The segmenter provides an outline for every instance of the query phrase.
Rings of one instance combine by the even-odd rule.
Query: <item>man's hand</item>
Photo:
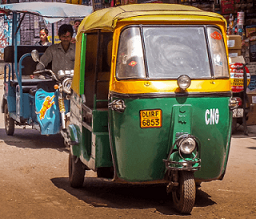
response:
[[[45,79],[45,76],[43,75],[39,75],[39,77],[37,78],[41,79]]]
[[[71,43],[76,43],[76,39],[74,38],[72,38],[71,41]]]

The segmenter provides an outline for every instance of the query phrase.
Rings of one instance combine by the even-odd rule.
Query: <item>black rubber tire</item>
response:
[[[14,120],[9,116],[8,107],[7,103],[6,105],[5,103],[4,110],[4,115],[5,127],[5,131],[7,135],[12,135],[14,134],[15,126]]]
[[[196,193],[196,187],[195,183],[194,176],[193,172],[185,171],[180,171],[179,174],[179,186],[175,189],[172,192],[172,196],[174,205],[176,210],[179,212],[183,214],[190,214],[193,208],[195,203]]]
[[[70,186],[74,188],[78,188],[83,186],[85,173],[85,170],[80,159],[70,153],[69,154],[69,178]]]

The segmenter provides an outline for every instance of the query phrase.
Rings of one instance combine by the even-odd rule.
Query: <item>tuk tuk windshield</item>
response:
[[[139,78],[162,79],[176,79],[181,75],[188,75],[191,79],[209,78],[228,77],[227,59],[222,35],[219,29],[212,26],[207,27],[201,26],[144,26],[140,27],[132,26],[125,29],[121,34],[117,62],[117,78],[120,79]],[[209,42],[209,47],[207,46],[207,42]],[[212,64],[213,68],[211,71],[211,65]]]

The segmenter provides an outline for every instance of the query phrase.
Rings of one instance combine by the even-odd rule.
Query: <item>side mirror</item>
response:
[[[31,54],[32,58],[35,62],[39,62],[39,54],[37,50],[32,50]]]

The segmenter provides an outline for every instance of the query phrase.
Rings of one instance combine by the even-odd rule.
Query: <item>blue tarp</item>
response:
[[[93,11],[93,7],[91,6],[79,5],[71,4],[56,2],[22,2],[24,3],[4,4],[0,5],[0,10],[2,10],[8,13],[9,12],[28,13],[37,15],[43,17],[46,22],[49,23],[54,23],[61,20],[65,18],[83,18],[92,13]]]

